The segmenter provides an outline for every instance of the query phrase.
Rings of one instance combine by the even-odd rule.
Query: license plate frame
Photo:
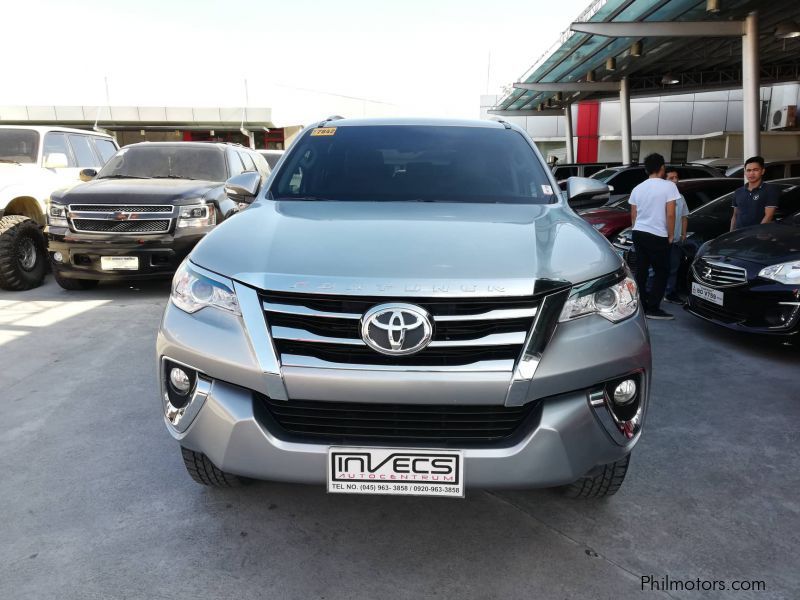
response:
[[[105,271],[124,270],[129,270],[134,271],[139,270],[139,257],[133,256],[101,256],[100,260],[101,264],[101,269]]]
[[[692,281],[691,294],[694,296],[720,306],[724,306],[724,292],[709,287]]]
[[[327,455],[327,493],[378,495],[426,496],[464,498],[464,455],[463,450],[403,448],[386,448],[330,446]]]

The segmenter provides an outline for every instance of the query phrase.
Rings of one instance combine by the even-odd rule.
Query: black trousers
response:
[[[632,234],[636,253],[636,280],[640,295],[646,311],[658,310],[664,295],[670,268],[670,246],[666,237],[662,237],[646,232],[633,230]],[[651,265],[654,271],[654,277],[649,295],[646,286]]]

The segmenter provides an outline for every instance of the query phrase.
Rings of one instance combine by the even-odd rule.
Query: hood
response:
[[[790,224],[770,223],[733,231],[708,242],[704,249],[703,256],[716,256],[766,265],[800,259],[800,226]]]
[[[68,192],[53,195],[52,200],[69,204],[110,202],[108,203],[144,204],[155,203],[184,204],[203,197],[214,189],[223,186],[221,182],[214,182],[179,179],[97,179],[73,187]]]
[[[264,201],[256,204],[217,227],[195,248],[190,260],[205,268],[258,288],[280,291],[309,291],[361,295],[463,295],[467,292],[485,295],[531,295],[536,278],[577,282],[592,279],[620,268],[622,263],[605,239],[581,219],[559,205],[533,205],[388,202]]]

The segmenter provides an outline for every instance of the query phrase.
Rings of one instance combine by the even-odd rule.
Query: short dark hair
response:
[[[765,162],[763,157],[759,156],[752,156],[746,160],[744,164],[746,169],[748,164],[753,163],[757,163],[763,169],[765,165]]]
[[[663,156],[657,153],[652,153],[645,158],[644,163],[645,169],[648,175],[656,173],[665,165],[665,161]]]
[[[671,166],[670,166],[666,168],[665,173],[665,174],[669,174],[670,172],[674,172],[679,174],[677,167]]]

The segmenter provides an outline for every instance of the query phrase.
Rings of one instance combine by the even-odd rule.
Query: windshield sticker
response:
[[[541,187],[544,194],[547,195],[552,195],[553,193],[551,186],[543,184]]]
[[[335,135],[337,127],[331,127],[329,128],[316,128],[311,132],[311,136],[331,136]]]

